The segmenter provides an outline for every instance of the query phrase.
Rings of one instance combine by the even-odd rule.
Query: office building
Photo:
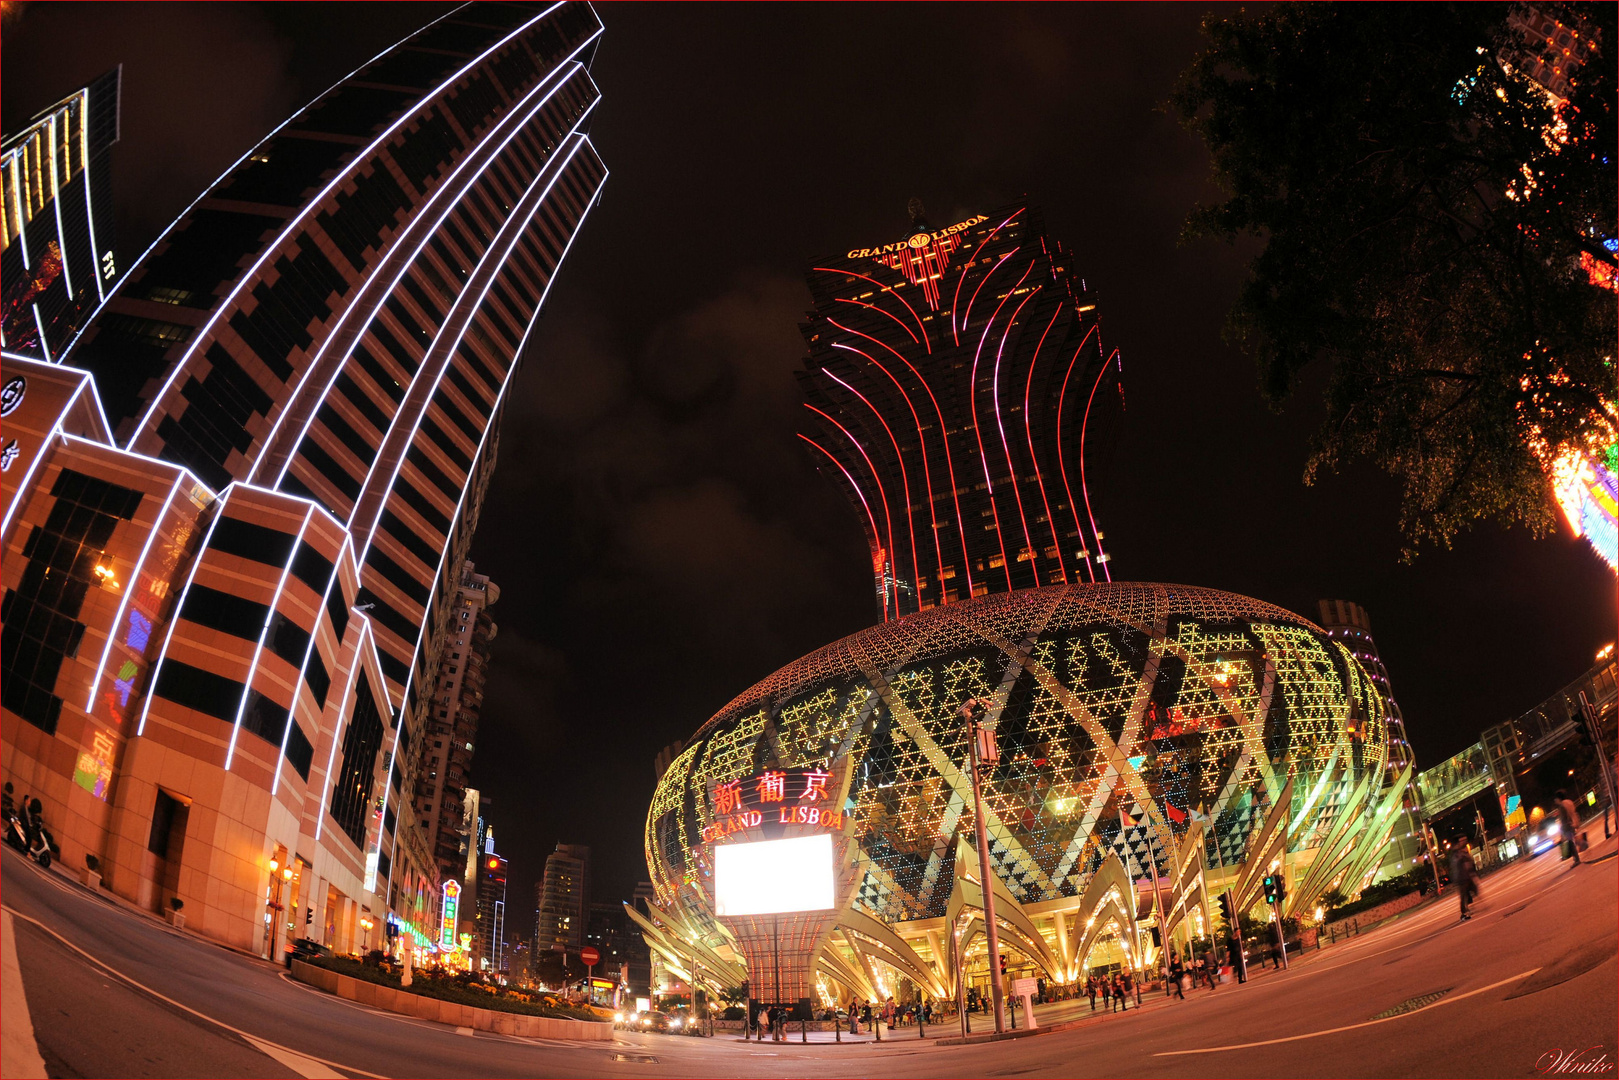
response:
[[[28,126],[0,141],[0,282],[4,282],[0,316],[0,347],[8,353],[49,362],[59,360],[88,315],[106,298],[120,272],[115,254],[111,180],[111,148],[119,139],[121,66],[38,113]]]
[[[6,494],[4,525],[3,773],[19,789],[39,796],[71,866],[97,856],[108,888],[153,909],[183,903],[188,929],[271,957],[303,931],[344,951],[382,945],[386,926],[436,948],[444,871],[413,806],[440,671],[461,626],[463,566],[498,449],[500,411],[536,315],[606,176],[586,132],[598,92],[587,70],[603,28],[589,4],[472,3],[455,8],[370,62],[279,126],[215,182],[123,277],[55,367],[5,352]]]

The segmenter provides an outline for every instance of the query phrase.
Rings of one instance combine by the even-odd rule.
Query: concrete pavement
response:
[[[1451,901],[1434,904],[1249,984],[1196,992],[1184,1002],[1148,997],[1149,1007],[1017,1041],[944,1048],[906,1028],[886,1042],[824,1046],[620,1033],[613,1043],[590,1045],[476,1034],[359,1007],[292,983],[273,966],[171,932],[5,852],[3,905],[15,915],[7,962],[14,951],[42,1060],[51,1075],[208,1076],[1046,1076],[1531,1075],[1571,1051],[1607,1056],[1604,1063],[1575,1075],[1614,1075],[1616,1020],[1619,1016],[1615,932],[1619,893],[1614,860],[1575,868],[1547,856],[1506,868],[1488,878],[1474,920],[1460,924]]]

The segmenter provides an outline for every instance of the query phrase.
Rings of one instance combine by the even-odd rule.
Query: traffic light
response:
[[[1234,901],[1230,892],[1219,894],[1218,898],[1221,916],[1228,928],[1234,928],[1238,926],[1237,916],[1234,907]]]
[[[1279,901],[1278,884],[1280,875],[1268,874],[1263,877],[1263,886],[1266,902],[1274,905]]]
[[[1287,896],[1287,888],[1285,876],[1279,872],[1276,876],[1276,882],[1277,902],[1284,902]]]

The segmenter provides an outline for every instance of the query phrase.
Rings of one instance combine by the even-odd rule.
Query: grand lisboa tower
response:
[[[1199,587],[1114,581],[1086,485],[1085,448],[1118,376],[1117,356],[1102,345],[1095,298],[1032,207],[1014,204],[934,231],[914,203],[909,236],[821,261],[807,275],[815,306],[804,326],[805,447],[848,496],[867,535],[882,623],[802,657],[747,689],[700,728],[659,779],[644,834],[657,903],[639,922],[665,971],[716,990],[748,980],[754,997],[784,1002],[951,998],[989,981],[967,732],[959,712],[970,698],[985,703],[999,757],[981,773],[996,925],[1007,974],[1069,985],[1097,968],[1156,968],[1160,948],[1185,950],[1220,931],[1214,898],[1229,891],[1238,910],[1258,909],[1266,875],[1285,876],[1284,914],[1309,915],[1329,888],[1352,895],[1374,872],[1409,776],[1384,778],[1387,749],[1379,696],[1361,664],[1310,621],[1259,600]],[[716,864],[727,844],[830,833],[836,877],[829,910],[757,917],[716,910]]]

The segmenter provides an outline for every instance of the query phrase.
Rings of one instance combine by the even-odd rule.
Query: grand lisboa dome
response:
[[[1130,879],[1169,870],[1189,836],[1201,841],[1201,875],[1237,875],[1264,823],[1285,818],[1281,854],[1299,885],[1325,847],[1343,873],[1354,873],[1381,796],[1386,749],[1379,697],[1362,665],[1310,621],[1264,602],[1212,589],[1162,584],[1094,583],[1028,589],[956,602],[875,626],[811,653],[752,686],[701,727],[659,780],[646,824],[647,857],[661,909],[715,957],[726,957],[725,929],[712,915],[712,793],[715,787],[774,768],[820,768],[842,778],[842,834],[854,845],[852,882],[839,917],[846,952],[881,939],[878,923],[909,941],[912,980],[950,992],[936,931],[949,915],[972,823],[966,740],[958,710],[969,697],[987,701],[1000,759],[984,771],[983,796],[992,865],[1026,930],[1023,953],[1050,978],[1067,981],[1082,962],[1079,899],[1116,855]],[[822,972],[867,971],[847,957]],[[963,872],[976,883],[976,858]]]

